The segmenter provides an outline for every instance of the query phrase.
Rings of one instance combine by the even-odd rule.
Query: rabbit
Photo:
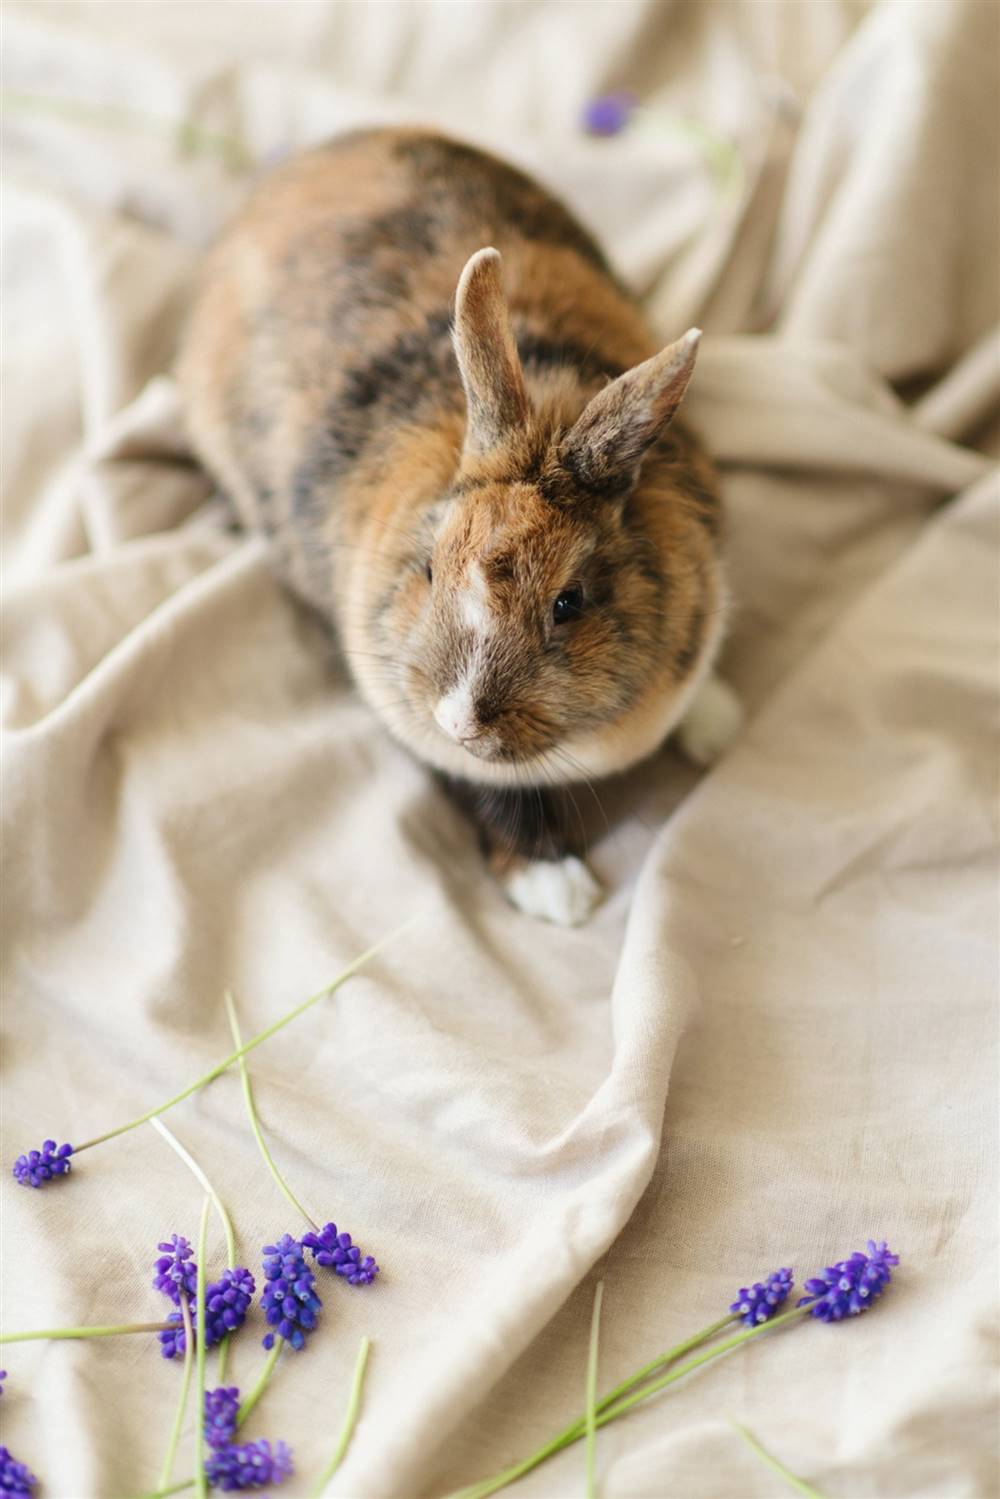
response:
[[[444,780],[477,822],[488,863],[512,903],[526,913],[564,925],[585,921],[603,894],[573,837],[558,788],[615,775],[654,753],[673,730],[690,758],[707,765],[740,728],[740,701],[713,671],[728,608],[720,552],[722,514],[715,469],[697,441],[672,420],[692,375],[700,333],[696,328],[662,349],[590,234],[543,187],[494,156],[426,129],[384,128],[351,133],[291,159],[265,177],[206,258],[176,368],[190,441],[246,527],[265,536],[280,576],[333,626],[359,693],[393,736]]]

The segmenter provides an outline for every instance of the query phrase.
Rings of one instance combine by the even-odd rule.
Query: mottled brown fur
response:
[[[277,564],[291,585],[335,624],[360,689],[395,735],[445,774],[508,793],[620,769],[652,750],[677,718],[717,646],[724,602],[718,566],[719,504],[712,465],[687,432],[667,424],[691,371],[693,344],[660,356],[640,310],[611,275],[600,249],[560,204],[523,174],[471,148],[415,129],[357,133],[300,156],[265,179],[209,258],[181,358],[180,375],[195,448],[232,499],[244,523],[269,537]],[[460,710],[473,727],[457,742],[441,729],[441,705],[464,684]],[[490,245],[502,256],[502,291],[495,257],[473,255]],[[570,614],[557,624],[553,601]]]

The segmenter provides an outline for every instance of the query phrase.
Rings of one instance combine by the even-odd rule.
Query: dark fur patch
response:
[[[625,372],[625,366],[604,355],[592,345],[587,346],[568,340],[555,340],[530,330],[516,331],[516,341],[522,363],[528,371],[565,367],[577,374],[583,383],[590,384],[605,379],[614,379]]]
[[[318,487],[348,472],[387,423],[422,419],[431,409],[452,408],[460,398],[460,381],[450,341],[450,312],[442,311],[429,316],[421,330],[406,330],[393,343],[364,362],[347,368],[337,393],[327,407],[324,427],[297,469],[292,484],[292,496],[296,514],[307,514]]]
[[[569,247],[608,276],[612,274],[604,252],[563,205],[524,174],[491,155],[464,144],[431,135],[405,137],[394,146],[394,154],[405,162],[428,189],[443,186],[450,204],[455,203],[455,182],[462,182],[462,198],[456,214],[478,230],[490,226],[512,225],[523,238]]]
[[[476,821],[485,853],[497,850],[535,860],[558,860],[579,849],[570,834],[569,797],[557,788],[529,788],[524,790],[479,786],[442,776],[441,780],[453,797]]]
[[[704,606],[700,602],[692,609],[688,629],[674,657],[673,670],[675,676],[679,681],[685,678],[697,659],[702,645],[707,618]]]
[[[692,507],[695,518],[713,539],[720,537],[722,516],[721,511],[721,495],[694,481],[688,481],[684,491],[692,503]]]
[[[635,473],[588,465],[576,452],[562,447],[559,452],[557,461],[548,465],[540,476],[538,483],[539,492],[546,501],[558,507],[578,507],[582,501],[592,503],[619,503],[626,499],[634,486]]]

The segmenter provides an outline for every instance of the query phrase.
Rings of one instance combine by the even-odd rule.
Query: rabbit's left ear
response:
[[[527,423],[530,408],[520,361],[502,289],[499,251],[485,247],[474,254],[464,267],[457,288],[453,340],[467,401],[466,454],[483,454],[499,447]]]
[[[560,462],[583,492],[613,496],[624,494],[637,479],[643,456],[669,424],[682,399],[693,371],[701,332],[695,327],[655,356],[615,379],[593,397],[565,438],[560,449]]]

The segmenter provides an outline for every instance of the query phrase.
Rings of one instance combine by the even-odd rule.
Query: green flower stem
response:
[[[158,1491],[166,1488],[170,1483],[183,1420],[187,1404],[191,1377],[194,1340],[188,1296],[182,1292],[180,1298],[180,1306],[185,1334],[185,1347],[182,1384],[166,1452],[157,1485]]]
[[[243,1097],[251,1128],[263,1159],[275,1183],[296,1212],[310,1224],[315,1231],[319,1233],[319,1225],[306,1211],[287,1185],[272,1156],[264,1136],[256,1110],[249,1072],[244,1056],[240,1053],[239,1060]],[[225,1000],[232,1035],[238,1049],[242,1044],[241,1033],[232,995],[227,990]]]
[[[236,1260],[235,1238],[232,1223],[227,1212],[216,1191],[202,1169],[176,1137],[159,1118],[154,1117],[149,1122],[162,1136],[187,1166],[208,1194],[220,1220],[226,1239],[228,1268],[235,1268]]]
[[[266,1360],[261,1373],[251,1391],[240,1403],[236,1422],[237,1428],[242,1426],[253,1410],[263,1394],[272,1374],[284,1344],[284,1339],[279,1337],[276,1341]]]
[[[670,1361],[699,1344],[734,1319],[728,1317],[665,1354],[613,1391],[598,1404],[595,1425],[599,1428],[705,1363],[743,1343],[808,1312],[808,1307],[790,1311],[713,1346],[698,1356],[671,1370],[669,1374],[621,1399],[617,1398],[623,1389],[632,1387],[654,1367]],[[547,1458],[578,1440],[585,1433],[585,1420],[581,1417],[533,1454],[490,1478],[468,1487],[448,1499],[484,1499],[534,1468]]]
[[[586,1442],[586,1499],[596,1499],[595,1461],[596,1457],[596,1394],[600,1316],[603,1296],[603,1281],[598,1281],[595,1291],[589,1345],[586,1384],[586,1411],[585,1420]]]
[[[584,1428],[584,1418],[577,1418],[529,1458],[522,1460],[488,1479],[469,1486],[448,1497],[448,1499],[483,1499],[528,1470],[525,1463],[533,1467],[580,1435]],[[736,1320],[735,1315],[729,1314],[658,1356],[619,1384],[596,1404],[596,1413],[600,1413],[656,1371],[707,1341],[718,1332]]]
[[[707,1362],[719,1357],[739,1346],[794,1320],[799,1320],[810,1313],[810,1308],[803,1307],[790,1310],[716,1344],[637,1392],[618,1401],[600,1415],[597,1422],[599,1426],[615,1419],[641,1401],[649,1398]]]
[[[155,1322],[54,1328],[39,1330],[0,1334],[0,1344],[49,1339],[81,1339],[163,1331],[172,1329],[174,1324],[163,1321]]]
[[[207,130],[189,120],[171,120],[122,108],[71,98],[18,90],[2,90],[2,97],[7,109],[45,114],[85,126],[126,132],[131,135],[141,133],[176,142],[178,149],[194,153],[201,151],[218,154],[230,169],[243,169],[249,165],[251,159],[242,144],[233,138]]]
[[[194,1478],[189,1478],[165,1488],[158,1489],[147,1494],[141,1496],[141,1499],[167,1499],[167,1497],[187,1489],[193,1487],[194,1483]]]
[[[793,1473],[782,1463],[762,1446],[748,1429],[732,1420],[731,1425],[750,1449],[768,1466],[784,1480],[793,1490],[809,1499],[825,1499],[820,1492]]]
[[[204,1499],[207,1494],[207,1485],[204,1460],[204,1410],[206,1349],[205,1345],[206,1313],[205,1298],[206,1276],[205,1262],[208,1214],[211,1198],[206,1194],[203,1205],[199,1229],[197,1256],[196,1323],[195,1343],[196,1370],[195,1467],[195,1486],[199,1499]]]
[[[333,1453],[309,1499],[319,1499],[323,1491],[344,1457],[352,1436],[359,1411],[366,1366],[371,1346],[370,1338],[363,1336],[360,1343],[343,1424]]]
[[[83,1151],[138,1127],[173,1107],[212,1081],[234,1063],[337,989],[412,924],[412,919],[382,939],[345,968],[335,979],[273,1023],[166,1102],[151,1109],[126,1124],[117,1127],[74,1148],[74,1158]]]
[[[157,1130],[188,1167],[209,1195],[220,1219],[226,1239],[228,1268],[234,1269],[236,1264],[236,1253],[235,1238],[231,1220],[220,1198],[201,1167],[162,1121],[157,1117],[149,1121],[152,1127]],[[218,1357],[217,1380],[219,1385],[223,1385],[229,1346],[229,1334],[221,1340]]]
[[[619,1397],[629,1392],[656,1372],[707,1341],[739,1318],[734,1314],[727,1314],[698,1333],[676,1345],[641,1368],[618,1385],[598,1402],[597,1411],[602,1412],[615,1402]]]

